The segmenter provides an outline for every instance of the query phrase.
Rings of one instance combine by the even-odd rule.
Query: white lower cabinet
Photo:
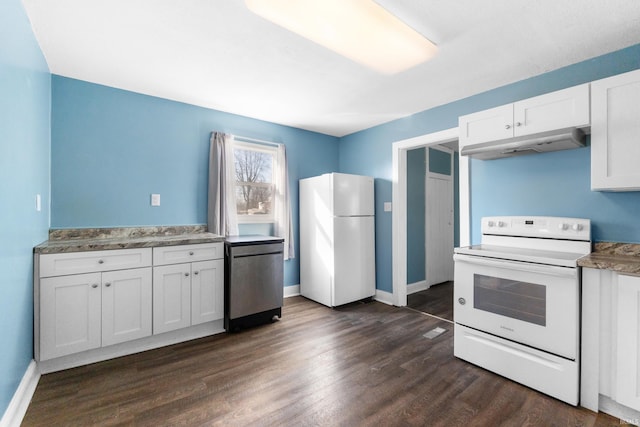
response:
[[[191,308],[191,324],[195,325],[224,318],[224,259],[215,260],[196,262],[192,264]]]
[[[153,279],[153,288],[154,334],[162,333],[223,318],[224,300],[224,262],[222,258],[191,262],[154,266]],[[154,248],[154,261],[168,263],[186,258],[178,256],[181,250],[188,259],[200,259],[215,256],[222,257],[222,250],[211,251],[209,247],[196,248],[192,245],[180,247],[170,247],[173,257],[164,257],[162,253],[169,250],[165,248]]]
[[[42,278],[40,282],[40,361],[145,337],[151,335],[151,267],[145,268]]]
[[[613,271],[588,268],[582,268],[582,315],[581,350],[582,354],[581,379],[581,406],[596,411],[602,411],[626,420],[640,420],[640,277],[627,275]]]
[[[223,332],[224,286],[223,243],[205,243],[201,244],[50,254],[34,254],[34,353],[42,372],[50,372],[217,333]]]
[[[150,336],[152,332],[152,269],[148,267],[139,269],[108,272],[102,273],[102,345],[106,346]]]
[[[640,411],[640,304],[640,277],[618,275],[617,310],[617,332],[616,336],[617,344],[616,367],[616,401],[633,409]]]
[[[45,360],[74,353],[101,347],[101,273],[88,273],[78,275],[54,277],[41,279],[40,284],[40,360]]]
[[[154,267],[153,280],[154,284],[153,297],[153,309],[154,313],[153,326],[154,334],[166,332],[186,327],[190,325],[191,288],[190,269],[190,264],[177,264],[158,267]]]

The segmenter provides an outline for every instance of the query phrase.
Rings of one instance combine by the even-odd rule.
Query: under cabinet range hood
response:
[[[520,136],[512,138],[465,145],[460,151],[460,155],[483,160],[487,160],[531,154],[563,150],[577,148],[585,146],[585,136],[582,130],[575,128],[565,128],[529,135]]]

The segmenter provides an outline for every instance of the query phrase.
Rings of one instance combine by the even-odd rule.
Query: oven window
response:
[[[542,285],[482,275],[474,274],[474,308],[546,327],[546,287]]]

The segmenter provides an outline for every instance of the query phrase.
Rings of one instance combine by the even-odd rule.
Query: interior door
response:
[[[453,280],[454,265],[453,260],[454,236],[453,176],[453,151],[443,147],[429,147],[426,151],[426,159],[427,169],[426,173],[425,198],[425,250],[426,254],[425,269],[425,278],[427,286]]]

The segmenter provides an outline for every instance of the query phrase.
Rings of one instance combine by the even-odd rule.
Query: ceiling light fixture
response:
[[[245,0],[247,7],[254,13],[270,21],[363,65],[385,74],[394,74],[413,67],[428,60],[436,54],[438,48],[423,36],[390,13],[372,0]]]

